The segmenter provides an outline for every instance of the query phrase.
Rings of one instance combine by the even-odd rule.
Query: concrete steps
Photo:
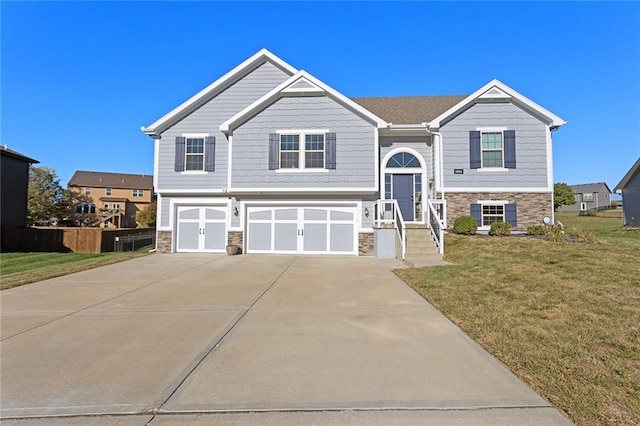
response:
[[[420,260],[438,259],[442,260],[442,256],[438,253],[438,249],[436,244],[432,237],[430,230],[424,225],[409,225],[406,229],[406,250],[405,261],[410,259],[416,262],[420,262]]]

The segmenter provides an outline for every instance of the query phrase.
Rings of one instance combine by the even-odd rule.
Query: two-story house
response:
[[[605,182],[600,182],[596,183],[591,183],[570,185],[575,197],[575,203],[570,205],[561,206],[558,210],[561,211],[583,211],[610,208],[611,206],[611,190]]]
[[[155,140],[154,183],[158,197],[158,252],[223,252],[227,244],[239,245],[245,253],[292,253],[370,255],[407,258],[420,252],[416,239],[433,240],[440,254],[443,249],[443,233],[459,215],[475,215],[481,230],[487,230],[493,221],[507,221],[518,231],[553,216],[552,132],[566,122],[496,79],[469,95],[368,98],[350,99],[306,72],[298,70],[266,50],[260,51],[176,108],[141,130]]]
[[[27,223],[27,207],[29,175],[29,166],[40,162],[8,148],[6,145],[1,145],[0,151],[0,226],[26,227]]]
[[[98,226],[108,228],[136,228],[135,216],[137,212],[144,210],[154,201],[153,176],[132,174],[114,173],[87,171],[76,171],[68,184],[69,190],[76,193],[82,201],[76,205],[76,218],[79,223],[85,226]]]

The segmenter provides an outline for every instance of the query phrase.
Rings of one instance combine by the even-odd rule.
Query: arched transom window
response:
[[[392,156],[388,161],[386,166],[389,168],[419,168],[420,164],[419,160],[413,155],[409,153],[405,152],[399,152]]]

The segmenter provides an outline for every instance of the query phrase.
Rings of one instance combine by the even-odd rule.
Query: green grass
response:
[[[446,257],[454,266],[398,270],[398,275],[516,374],[578,424],[640,424],[640,230],[624,229],[620,218],[598,217],[580,217],[575,213],[560,213],[558,218],[568,227],[577,227],[591,232],[597,238],[595,243],[553,243],[541,239],[520,237],[499,238],[493,237],[446,235]]]
[[[130,253],[102,253],[98,254],[84,253],[44,253],[40,252],[22,253],[0,253],[0,289],[6,289],[43,280],[119,262],[146,255],[143,251]]]

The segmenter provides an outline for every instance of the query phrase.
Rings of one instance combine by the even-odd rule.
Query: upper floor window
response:
[[[135,197],[143,197],[144,193],[145,192],[141,189],[133,189],[132,192],[132,196]]]
[[[325,130],[288,130],[277,133],[273,133],[269,134],[269,170],[275,170],[279,169],[290,170],[301,170],[316,171],[320,169],[336,169],[336,133],[329,133]]]
[[[481,132],[481,139],[482,161],[482,167],[496,167],[503,168],[503,132]]]
[[[508,130],[503,127],[497,127],[493,128],[478,128],[477,130],[469,132],[470,169],[474,169],[491,171],[512,169],[516,169],[516,134],[515,130]]]
[[[593,193],[583,193],[583,197],[582,197],[584,201],[589,201],[593,200]]]
[[[306,169],[317,168],[324,169],[325,157],[325,138],[324,134],[314,133],[300,133],[296,134],[280,134],[280,168],[285,169],[289,169],[302,168]],[[303,145],[299,142],[303,140]]]
[[[407,152],[399,152],[392,156],[388,161],[386,167],[395,168],[420,167],[420,163],[418,159],[412,154]]]
[[[204,170],[204,138],[190,138],[186,138],[185,166],[185,170]]]
[[[176,136],[175,141],[175,172],[181,172],[190,171],[211,172],[215,171],[215,137],[204,134],[189,134],[191,135]]]
[[[81,214],[93,214],[96,212],[96,208],[95,204],[91,203],[83,203],[76,206],[76,213]]]
[[[112,188],[106,188],[105,191],[106,196],[111,196],[112,194]]]
[[[84,189],[84,193],[86,196],[90,196],[91,194],[91,187],[85,187]]]

